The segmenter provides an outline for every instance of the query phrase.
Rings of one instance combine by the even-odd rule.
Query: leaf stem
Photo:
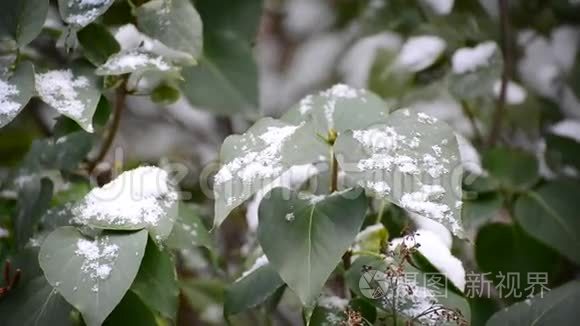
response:
[[[507,92],[507,86],[511,75],[512,63],[512,58],[509,13],[509,5],[508,0],[498,0],[500,13],[500,19],[503,54],[504,61],[500,92],[495,112],[494,113],[491,128],[491,130],[487,144],[491,147],[497,142],[501,128],[503,115],[504,115]]]
[[[119,128],[122,112],[125,106],[125,102],[127,94],[126,89],[126,79],[121,84],[116,90],[115,103],[111,126],[107,133],[100,150],[97,156],[93,161],[89,163],[88,171],[90,175],[99,163],[104,159],[106,155],[109,151],[113,143]]]
[[[382,220],[382,216],[383,216],[386,205],[386,200],[382,199],[381,202],[377,216],[375,222],[375,224],[380,224]]]

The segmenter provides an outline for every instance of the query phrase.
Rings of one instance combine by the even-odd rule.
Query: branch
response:
[[[125,101],[127,93],[125,87],[127,82],[123,82],[116,90],[115,103],[111,126],[105,138],[101,147],[100,151],[97,156],[93,161],[89,163],[88,169],[89,175],[93,172],[97,165],[102,161],[103,161],[106,155],[109,151],[113,143],[119,128],[122,112],[125,106]]]
[[[503,56],[504,62],[500,93],[497,101],[497,105],[493,117],[491,129],[488,141],[488,146],[493,146],[496,142],[499,136],[501,128],[503,115],[505,110],[505,104],[507,92],[507,87],[511,74],[512,64],[512,55],[510,31],[509,8],[508,0],[498,0],[500,12],[500,17],[501,33],[503,46]]]

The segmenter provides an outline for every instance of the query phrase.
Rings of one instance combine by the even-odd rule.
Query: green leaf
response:
[[[537,159],[531,154],[520,150],[504,148],[494,148],[483,153],[482,162],[483,168],[505,188],[512,190],[524,190],[529,188],[535,184],[539,178],[539,165]]]
[[[472,200],[463,200],[462,219],[464,226],[468,229],[476,229],[484,224],[485,224],[498,215],[503,207],[503,198],[499,193],[493,193],[479,194],[478,197]]]
[[[140,30],[149,36],[160,41],[170,48],[185,52],[190,54],[190,60],[194,62],[201,55],[203,45],[202,22],[199,15],[189,0],[174,0],[170,1],[160,0],[154,0],[146,3],[135,9],[135,13]]]
[[[580,171],[580,142],[570,138],[552,134],[546,135],[546,148],[545,157],[549,167],[555,171],[559,171],[566,167],[570,166]]]
[[[42,30],[47,15],[49,4],[49,0],[19,0],[17,1],[4,1],[0,2],[0,40],[7,38],[15,41],[21,47],[25,46],[36,38]]]
[[[486,325],[489,326],[503,326],[536,325],[540,326],[545,325],[576,325],[578,321],[578,307],[580,304],[580,282],[575,279],[545,294],[543,298],[538,296],[534,298],[510,306],[500,311],[493,315]]]
[[[254,42],[257,34],[263,10],[263,0],[247,0],[243,1],[231,0],[197,0],[195,4],[202,17],[205,26],[204,31],[207,34],[218,32],[224,34],[230,33],[235,34],[241,39],[249,44]]]
[[[158,326],[155,316],[138,296],[129,291],[105,321],[103,325],[106,326],[121,326],[128,325],[151,326]]]
[[[413,81],[414,73],[396,66],[397,53],[391,50],[379,49],[376,56],[370,71],[368,83],[370,89],[377,94],[384,98],[399,98],[407,92],[409,88],[411,88]]]
[[[160,312],[164,316],[175,321],[177,312],[179,289],[174,263],[168,251],[160,250],[153,241],[149,241],[139,271],[131,288],[149,309]]]
[[[451,94],[460,99],[467,100],[493,95],[493,86],[501,77],[503,70],[503,62],[501,53],[496,45],[496,49],[484,65],[478,66],[471,70],[459,73],[453,72],[448,76],[449,87]],[[477,50],[470,48],[464,48],[457,51],[477,51]],[[491,43],[480,44],[479,46],[490,46]]]
[[[101,15],[106,12],[109,7],[113,4],[114,0],[86,1],[58,0],[59,10],[61,16],[65,22],[72,25],[77,28],[86,26],[97,19]]]
[[[62,227],[49,234],[40,249],[39,261],[47,279],[65,299],[80,311],[86,324],[90,326],[100,325],[119,303],[131,285],[138,271],[144,254],[147,241],[147,231],[143,230],[132,233],[124,233],[104,232],[93,240],[83,236],[75,227]]]
[[[26,245],[34,233],[37,223],[48,208],[53,194],[53,184],[49,178],[41,178],[35,176],[24,180],[21,185],[18,195],[18,214],[14,222],[14,227],[16,242],[20,248]]]
[[[302,193],[297,193],[285,188],[274,188],[262,201],[259,208],[259,216],[258,239],[272,266],[276,269],[283,280],[298,296],[304,305],[310,306],[319,294],[327,279],[340,261],[341,257],[353,242],[363,223],[367,207],[366,198],[360,188],[332,194],[325,197],[309,196]]]
[[[523,229],[529,234],[550,247],[555,249],[569,259],[577,264],[580,264],[580,220],[577,213],[578,195],[580,192],[580,185],[571,181],[555,181],[546,184],[533,191],[523,194],[516,202],[514,216]]]
[[[46,280],[43,276],[39,276],[26,283],[10,291],[8,295],[4,297],[0,300],[0,314],[2,317],[2,324],[8,326],[27,326],[60,325],[64,326],[73,325],[70,315],[72,308],[63,298]]]
[[[423,113],[402,109],[390,114],[387,123],[360,130],[348,131],[339,136],[334,147],[337,159],[346,176],[379,199],[386,199],[412,212],[434,220],[444,225],[457,236],[463,237],[461,218],[461,183],[462,167],[456,137],[452,130],[447,124]]]
[[[75,221],[81,224],[101,229],[118,230],[138,230],[147,228],[155,240],[159,242],[165,240],[171,233],[178,211],[178,202],[177,194],[166,171],[156,167],[141,167],[123,173],[115,179],[102,187],[95,188],[88,193],[73,209]]]
[[[34,73],[32,64],[28,62],[23,62],[17,67],[9,80],[5,81],[0,78],[0,101],[2,108],[0,111],[0,129],[13,120],[29,101],[34,93]]]
[[[385,259],[371,256],[362,256],[356,260],[346,274],[347,283],[351,289],[361,297],[366,299],[378,308],[391,313],[395,307],[398,316],[402,317],[408,321],[415,319],[414,322],[419,324],[458,325],[454,322],[444,322],[439,319],[441,315],[432,311],[428,314],[427,309],[443,307],[448,311],[452,310],[461,312],[461,319],[470,321],[470,309],[467,300],[456,293],[442,287],[431,281],[428,274],[423,273],[407,263],[402,263],[403,273],[400,277],[388,276],[386,272],[391,264],[398,264],[392,267],[398,268],[399,264],[396,260],[401,258],[396,258],[395,262],[387,263]]]
[[[241,113],[251,118],[256,118],[259,106],[258,89],[258,73],[252,50],[250,46],[233,35],[216,34],[209,37],[204,37],[204,53],[198,60],[198,66],[183,68],[183,74],[184,81],[182,88],[184,94],[192,105],[222,115],[230,115]]]
[[[318,95],[312,95],[308,96],[303,99],[283,116],[282,120],[292,123],[297,124],[303,121],[307,121],[312,120],[317,134],[326,137],[331,129],[340,134],[349,129],[360,129],[368,127],[373,124],[385,122],[389,111],[389,106],[377,96],[365,90],[359,89],[355,89],[343,84],[338,84],[327,90],[322,92]]]
[[[554,251],[546,247],[522,231],[520,226],[494,223],[483,226],[478,233],[475,244],[475,255],[478,266],[482,271],[490,273],[489,278],[501,293],[502,298],[513,301],[520,300],[526,296],[530,290],[527,277],[532,273],[552,273],[558,261],[558,257]],[[507,273],[512,273],[520,280],[515,284],[508,285]],[[512,287],[514,292],[510,293]],[[503,286],[502,290],[498,286]]]
[[[244,275],[237,280],[226,289],[224,307],[224,315],[233,315],[255,307],[263,303],[277,291],[284,283],[274,268],[270,265],[266,264]]]
[[[215,201],[215,213],[214,226],[219,226],[232,210],[260,190],[266,187],[284,172],[295,165],[311,163],[319,160],[320,155],[328,152],[326,145],[321,141],[316,139],[312,124],[306,123],[295,125],[270,118],[263,118],[257,122],[245,133],[241,135],[234,135],[227,137],[221,148],[220,159],[223,165],[216,175],[214,187]]]
[[[104,25],[93,23],[80,30],[77,34],[79,41],[83,48],[85,57],[93,64],[96,66],[103,64],[110,56],[120,51],[121,47],[114,37]]]
[[[174,103],[178,101],[181,95],[180,94],[179,89],[171,85],[165,83],[156,87],[153,91],[151,95],[151,100],[156,103],[163,105],[168,105]]]
[[[140,73],[148,71],[158,71],[168,73],[175,72],[175,68],[161,56],[140,50],[125,50],[111,56],[101,65],[96,69],[95,74],[105,76],[113,75],[114,76],[138,72]]]
[[[202,246],[213,251],[214,245],[209,233],[193,206],[184,203],[180,203],[176,220],[171,233],[166,241],[166,245],[170,248],[180,250],[184,249],[195,250],[197,247]]]
[[[62,70],[54,70],[43,73],[37,73],[35,77],[36,90],[41,99],[55,109],[61,114],[74,120],[84,129],[89,133],[93,132],[92,120],[98,104],[101,94],[99,88],[99,78],[93,74],[94,68],[88,64],[82,63],[74,63],[70,69]]]

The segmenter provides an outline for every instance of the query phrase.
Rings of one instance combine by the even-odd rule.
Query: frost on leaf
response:
[[[227,138],[222,146],[221,155],[222,166],[215,176],[214,181],[214,193],[216,198],[215,209],[215,218],[214,225],[218,226],[232,210],[258,191],[266,187],[285,171],[294,165],[312,162],[316,160],[320,152],[316,145],[308,143],[310,135],[315,140],[311,124],[304,122],[296,125],[268,118],[264,118],[258,122],[243,135],[234,135]]]
[[[163,57],[138,50],[130,50],[128,51],[123,51],[112,56],[103,64],[96,69],[96,74],[101,75],[120,75],[134,72],[138,72],[150,70],[155,70],[163,72],[171,71],[172,67]]]
[[[363,89],[357,89],[344,84],[337,84],[327,90],[321,92],[317,95],[310,95],[301,100],[296,106],[291,109],[283,116],[282,120],[297,124],[302,121],[312,119],[317,133],[325,137],[332,128],[339,133],[352,128],[364,128],[376,122],[384,121],[389,112],[388,106],[377,96]]]
[[[1,122],[11,120],[10,117],[13,117],[17,114],[21,107],[20,103],[17,102],[15,98],[20,92],[16,86],[2,80],[0,80],[0,122]],[[0,123],[0,127],[2,124]]]
[[[367,129],[349,131],[338,138],[335,148],[341,168],[347,177],[376,197],[389,200],[409,211],[434,220],[444,225],[456,235],[462,236],[462,229],[460,219],[461,205],[456,205],[461,199],[461,180],[462,170],[457,142],[454,133],[446,124],[424,113],[403,109],[390,114],[388,123],[371,127]]]
[[[78,223],[100,228],[113,229],[133,230],[145,228],[150,229],[153,234],[163,239],[168,236],[172,228],[174,220],[174,211],[177,206],[178,194],[171,184],[167,172],[159,168],[153,167],[141,167],[136,169],[122,173],[119,177],[102,187],[91,190],[79,204],[73,210],[74,217],[73,221]]]
[[[35,83],[37,91],[42,100],[54,108],[60,113],[74,120],[88,132],[93,132],[92,118],[97,106],[99,97],[99,93],[94,84],[94,81],[84,75],[76,74],[69,69],[66,70],[55,70],[44,73],[35,74]]]
[[[79,27],[83,27],[89,24],[95,20],[107,10],[115,0],[59,0],[59,7],[61,15],[66,22]]]

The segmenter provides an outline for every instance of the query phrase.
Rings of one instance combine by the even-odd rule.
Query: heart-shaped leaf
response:
[[[334,193],[328,196],[314,196],[295,192],[285,188],[275,188],[262,200],[259,210],[259,216],[258,239],[271,264],[278,272],[287,285],[296,293],[304,305],[311,305],[319,294],[327,279],[340,261],[341,257],[353,242],[362,225],[366,213],[367,203],[363,192],[360,188]]]
[[[306,122],[296,125],[270,118],[264,118],[256,122],[244,135],[234,135],[227,137],[222,146],[220,158],[223,165],[216,175],[214,187],[215,201],[215,215],[214,226],[219,226],[232,210],[260,190],[266,187],[277,177],[294,165],[316,162],[321,154],[325,154],[328,150],[325,144],[314,136],[312,124]]]
[[[98,228],[117,230],[136,230],[147,228],[156,241],[165,240],[171,232],[177,214],[178,204],[178,195],[170,182],[167,172],[157,167],[141,167],[136,169],[124,172],[111,182],[102,187],[91,190],[85,197],[73,210],[76,222]]]
[[[28,62],[24,62],[19,65],[18,66],[9,80],[4,80],[0,79],[0,128],[12,121],[30,100],[34,93],[34,73],[32,64]]]
[[[452,129],[446,124],[426,114],[403,108],[391,114],[386,124],[380,124],[366,129],[348,131],[339,136],[334,147],[341,168],[349,178],[378,198],[387,199],[408,210],[443,224],[456,235],[463,236],[463,230],[461,224],[461,193],[462,169],[457,141]]]
[[[555,249],[569,259],[577,264],[580,264],[580,222],[577,211],[578,194],[580,193],[580,186],[576,183],[568,181],[555,181],[544,185],[534,191],[531,191],[523,195],[516,201],[514,216],[525,231],[532,236],[547,245]]]
[[[310,95],[301,100],[296,106],[291,109],[283,116],[282,120],[296,124],[306,120],[312,120],[314,124],[315,132],[325,137],[331,129],[338,133],[344,132],[348,129],[361,129],[380,122],[385,122],[389,112],[389,106],[377,96],[372,93],[362,89],[356,89],[343,84],[337,84],[331,88],[322,92],[317,95]]]
[[[21,47],[26,45],[36,38],[40,33],[46,20],[49,4],[49,0],[20,0],[18,1],[4,1],[0,2],[0,40],[6,37],[15,41]]]
[[[76,27],[84,27],[97,19],[101,15],[106,12],[109,7],[113,4],[114,0],[58,0],[60,14],[64,21]]]
[[[48,235],[40,250],[39,261],[46,278],[57,291],[82,314],[85,322],[88,326],[100,325],[121,300],[131,285],[136,276],[144,254],[147,241],[147,231],[143,230],[133,233],[118,233],[106,232],[93,239],[85,237],[75,227],[61,227]]]
[[[174,0],[170,1],[160,0],[154,0],[146,3],[135,9],[135,13],[139,27],[143,32],[151,37],[160,41],[170,48],[188,53],[193,61],[201,54],[203,45],[202,22],[199,15],[189,0]]]
[[[99,79],[94,75],[92,66],[78,63],[73,65],[71,69],[59,70],[54,70],[43,73],[37,73],[35,79],[36,89],[41,99],[59,112],[75,121],[84,129],[88,132],[93,132],[92,119],[98,105],[101,94],[99,88]]]

